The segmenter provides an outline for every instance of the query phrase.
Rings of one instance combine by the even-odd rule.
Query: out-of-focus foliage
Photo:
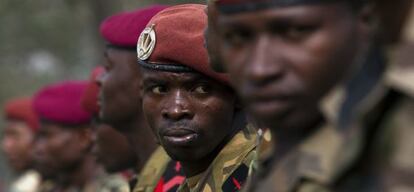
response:
[[[29,96],[44,85],[56,81],[72,79],[86,79],[91,68],[101,62],[102,50],[104,43],[99,34],[98,28],[101,21],[106,17],[116,12],[124,10],[132,10],[139,7],[157,3],[169,4],[194,3],[203,3],[205,0],[193,1],[160,0],[158,1],[128,0],[15,0],[0,0],[0,103],[2,107],[5,100],[17,96]],[[4,163],[0,167],[0,178],[7,179]],[[0,119],[0,130],[3,125]]]

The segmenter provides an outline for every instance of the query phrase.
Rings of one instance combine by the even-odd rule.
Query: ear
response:
[[[78,144],[80,147],[80,148],[85,150],[88,151],[91,149],[93,142],[93,135],[92,130],[90,127],[86,126],[87,127],[82,127],[77,129],[76,131],[78,139]]]

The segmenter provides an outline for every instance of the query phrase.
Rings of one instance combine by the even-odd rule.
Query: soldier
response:
[[[99,88],[97,81],[98,76],[102,75],[105,70],[101,67],[97,67],[92,72],[88,86],[83,94],[81,102],[82,106],[88,111],[93,114],[93,121],[91,125],[93,132],[93,142],[92,152],[98,163],[102,164],[107,173],[113,174],[120,173],[127,173],[135,168],[136,157],[125,136],[108,125],[101,123],[98,116],[99,112],[99,107],[97,103]],[[123,174],[127,177],[124,179],[120,177],[114,176],[112,183],[125,183],[125,179],[128,180],[129,181],[133,179],[131,174]],[[124,191],[129,191],[128,185],[124,185],[126,186]]]
[[[141,99],[136,97],[139,97],[141,76],[137,62],[136,45],[139,35],[153,15],[167,7],[158,5],[140,9],[130,12],[119,13],[108,18],[102,23],[100,28],[101,34],[107,43],[104,61],[105,72],[99,80],[101,87],[100,103],[101,105],[101,116],[102,120],[124,134],[127,138],[132,146],[137,159],[135,167],[138,174],[138,182],[133,190],[134,192],[143,191],[175,191],[184,179],[178,162],[172,161],[161,147],[157,143],[143,117],[141,106]]]
[[[207,19],[205,12],[206,5],[186,4],[171,7],[164,10],[154,16],[140,36],[137,47],[138,59],[142,72],[142,91],[143,111],[146,119],[160,143],[171,157],[181,163],[187,179],[177,191],[238,191],[242,187],[246,180],[256,153],[256,130],[247,125],[244,114],[232,89],[229,85],[227,76],[213,72],[208,67],[208,59],[206,50],[204,46],[204,31]]]
[[[83,191],[87,192],[122,191],[125,185],[120,185],[116,186],[110,182],[112,179],[101,172],[90,152],[92,141],[90,125],[91,119],[91,114],[84,110],[81,106],[81,97],[86,87],[86,82],[69,81],[48,86],[39,91],[34,98],[33,105],[36,113],[41,120],[41,126],[37,140],[37,151],[40,161],[39,168],[55,176],[54,180],[54,185],[51,191]]]
[[[94,145],[92,149],[93,154],[96,156],[98,163],[102,164],[108,173],[116,173],[129,170],[135,168],[136,158],[133,151],[131,147],[127,141],[126,137],[116,130],[108,125],[101,123],[98,116],[99,111],[99,107],[97,103],[98,99],[99,85],[98,87],[97,78],[104,72],[104,68],[98,67],[92,72],[91,76],[90,81],[82,97],[82,106],[88,111],[93,114],[94,118],[92,125],[94,142]]]
[[[7,191],[12,192],[35,192],[39,186],[40,180],[39,174],[33,170],[33,162],[32,149],[36,133],[39,127],[38,119],[32,108],[32,98],[18,98],[6,102],[4,110],[6,125],[3,131],[3,137],[1,143],[2,149],[9,164],[18,177],[13,181],[10,187]]]
[[[401,178],[405,175],[410,175],[414,167],[405,155],[414,148],[413,142],[400,136],[413,134],[404,122],[409,122],[407,115],[413,110],[410,95],[414,92],[397,90],[396,84],[388,79],[381,43],[377,39],[378,18],[374,11],[375,4],[367,1],[318,0],[314,1],[304,0],[295,1],[273,0],[254,1],[244,0],[216,0],[215,5],[219,11],[217,28],[219,37],[216,43],[220,44],[224,67],[229,73],[234,86],[244,101],[248,110],[257,120],[271,128],[275,149],[272,157],[262,163],[262,170],[248,188],[249,191],[386,191],[403,190],[412,191],[412,177]]]

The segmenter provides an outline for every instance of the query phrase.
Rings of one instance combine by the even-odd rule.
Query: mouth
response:
[[[296,102],[296,97],[286,94],[268,94],[251,94],[245,99],[245,103],[248,109],[260,119],[264,118],[265,119],[274,119],[279,116],[282,116],[289,111]]]
[[[169,145],[181,147],[189,146],[197,140],[199,136],[195,131],[187,129],[179,128],[175,129],[174,127],[174,129],[170,129],[166,131],[161,134],[164,141]]]

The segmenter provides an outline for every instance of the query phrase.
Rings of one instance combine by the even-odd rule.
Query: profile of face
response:
[[[81,164],[90,151],[92,143],[92,135],[89,127],[66,127],[52,123],[43,123],[37,135],[35,149],[34,153],[36,161],[36,166],[40,173],[43,173],[49,176],[51,175],[55,176],[72,170]]]
[[[220,46],[218,34],[217,29],[217,21],[218,11],[214,5],[214,1],[208,1],[207,13],[208,15],[208,25],[206,31],[205,38],[206,42],[205,42],[209,57],[209,62],[212,69],[217,72],[224,72],[223,65],[222,67],[222,62]]]
[[[287,122],[297,121],[313,108],[317,108],[322,97],[326,95],[334,86],[345,79],[355,66],[357,61],[368,46],[371,32],[370,13],[368,9],[362,9],[354,10],[345,2],[316,5],[302,5],[269,9],[233,14],[221,14],[218,18],[218,28],[225,68],[229,73],[233,85],[242,99],[249,113],[265,126],[270,127]]]
[[[179,73],[165,72],[146,69],[143,69],[143,85],[142,89],[143,109],[145,118],[161,144],[169,155],[174,159],[180,161],[198,161],[210,156],[222,145],[224,141],[231,133],[233,129],[232,125],[234,117],[236,99],[232,90],[223,84],[197,73]]]
[[[92,148],[92,152],[96,158],[97,162],[102,165],[108,173],[115,173],[124,171],[130,169],[134,168],[137,161],[135,154],[127,140],[125,136],[110,126],[105,124],[100,123],[96,123],[92,126],[93,132],[93,138],[94,144]]]
[[[140,82],[140,78],[137,61],[136,60],[136,52],[114,48],[107,48],[105,52],[104,64],[105,72],[98,80],[100,87],[99,103],[101,108],[100,116],[103,121],[111,125],[116,129],[122,130],[123,127],[115,126],[121,122],[128,121],[140,115],[140,111],[141,102],[139,98]]]
[[[34,134],[25,122],[16,120],[6,120],[6,125],[3,131],[3,137],[1,142],[1,146],[9,165],[15,172],[20,173],[25,171],[31,168],[32,164],[32,146],[34,139]]]

